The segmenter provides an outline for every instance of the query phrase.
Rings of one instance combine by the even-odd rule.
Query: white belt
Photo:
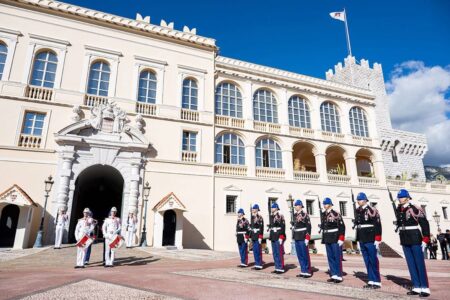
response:
[[[281,227],[273,227],[272,229],[271,227],[271,231],[278,232],[276,231],[281,230]]]
[[[306,228],[298,228],[294,229],[295,232],[304,231],[308,229]]]
[[[261,230],[259,228],[255,228],[251,230],[254,232],[257,232]]]
[[[374,225],[372,224],[363,224],[356,226],[359,228],[365,228],[374,227]]]
[[[421,228],[417,225],[415,226],[410,226],[400,227],[400,230],[412,230],[419,229]]]
[[[324,229],[324,233],[337,232],[338,230],[338,228],[333,229],[325,230]]]
[[[244,231],[240,231],[242,232],[237,232],[237,234],[246,234],[248,232]]]

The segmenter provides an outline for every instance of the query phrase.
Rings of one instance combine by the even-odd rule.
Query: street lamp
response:
[[[440,228],[439,224],[440,220],[440,215],[436,212],[438,211],[435,211],[432,217],[433,217],[433,218],[437,224],[438,230],[439,232]]]
[[[150,192],[151,188],[148,182],[147,180],[143,189],[144,201],[144,206],[143,229],[141,235],[140,247],[145,247],[147,246],[146,235],[146,225],[147,205],[148,199]]]
[[[291,218],[291,229],[294,225],[294,208],[293,204],[294,200],[291,194],[290,193],[287,199],[286,199],[288,206],[289,210],[290,208]],[[293,239],[292,238],[291,245],[291,255],[296,255],[295,243]]]
[[[43,231],[45,214],[46,211],[47,201],[54,182],[51,175],[45,180],[45,201],[41,216],[41,220],[38,233],[33,247],[36,248],[41,248],[42,246]]]

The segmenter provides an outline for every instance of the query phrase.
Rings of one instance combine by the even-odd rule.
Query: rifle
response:
[[[392,194],[388,187],[387,188],[389,195],[392,206],[394,210],[394,212],[396,219],[393,223],[396,227],[395,229],[395,233],[397,233],[399,229],[400,226],[399,217],[396,204],[394,199],[393,198]]]
[[[273,220],[271,214],[271,202],[269,199],[268,204],[269,220],[269,224],[267,230],[267,232],[269,232],[273,225]]]
[[[353,209],[354,215],[354,219],[352,219],[353,225],[352,229],[356,229],[354,228],[358,225],[358,221],[356,219],[357,215],[357,211],[356,204],[354,196],[352,189],[351,188],[351,193]]]
[[[322,211],[322,207],[319,196],[317,196],[318,200],[319,210],[320,216],[319,233],[320,234],[323,228],[324,220],[324,213]]]

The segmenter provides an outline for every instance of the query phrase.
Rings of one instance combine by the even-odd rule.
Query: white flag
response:
[[[345,22],[345,12],[334,12],[330,13],[330,16],[335,19]]]

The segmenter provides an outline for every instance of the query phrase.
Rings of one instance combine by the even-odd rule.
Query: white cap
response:
[[[90,209],[89,208],[85,208],[83,211],[83,213],[91,213]]]
[[[111,212],[117,212],[117,208],[116,207],[112,207],[111,210]]]

